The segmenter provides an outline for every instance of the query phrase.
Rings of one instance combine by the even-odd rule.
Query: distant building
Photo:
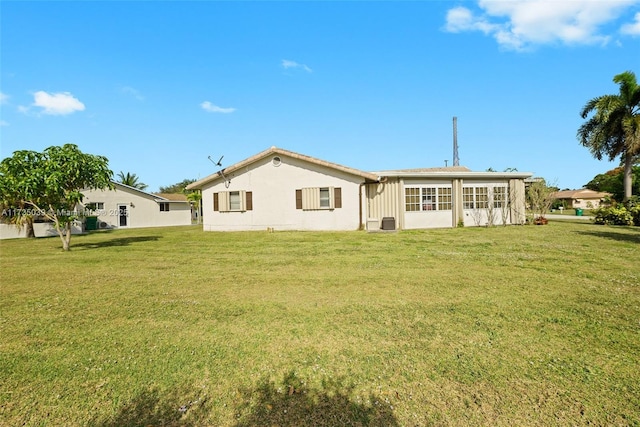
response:
[[[552,194],[553,198],[562,202],[569,208],[594,209],[600,207],[604,199],[611,196],[611,193],[602,192],[598,192],[588,189],[583,188],[578,190],[565,190],[556,192]]]

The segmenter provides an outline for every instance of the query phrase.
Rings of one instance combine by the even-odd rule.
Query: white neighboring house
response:
[[[278,230],[366,230],[435,228],[495,224],[520,224],[525,222],[524,179],[530,177],[531,173],[505,172],[474,172],[462,167],[366,172],[274,147],[264,151],[189,185],[186,189],[198,189],[202,190],[203,226],[204,231],[261,230],[272,228]]]
[[[97,217],[97,228],[133,228],[167,226],[186,225],[191,225],[191,204],[186,200],[171,200],[166,196],[155,195],[123,184],[113,182],[114,190],[87,189],[83,190],[84,199],[80,209],[86,212],[94,212]]]

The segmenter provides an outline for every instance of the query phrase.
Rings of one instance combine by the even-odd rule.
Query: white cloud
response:
[[[640,0],[516,0],[509,1],[489,0],[478,0],[479,12],[475,13],[467,7],[460,6],[449,10],[446,17],[445,31],[457,33],[467,31],[480,31],[495,38],[499,45],[507,49],[522,50],[535,45],[555,43],[561,43],[569,45],[580,44],[607,44],[611,37],[600,32],[603,26],[616,20],[631,5],[640,3]]]
[[[4,104],[8,103],[9,96],[1,92],[0,93],[0,104]]]
[[[201,108],[208,112],[217,113],[223,113],[225,114],[232,113],[237,110],[235,109],[237,108],[225,108],[217,106],[208,101],[205,101],[200,104]]]
[[[3,120],[0,120],[0,127],[9,126],[9,123]]]
[[[136,89],[132,87],[128,86],[125,86],[121,88],[121,92],[127,95],[129,95],[140,101],[144,100],[145,99],[143,95]]]
[[[65,115],[73,113],[77,111],[83,111],[86,106],[71,94],[67,92],[55,93],[50,94],[44,91],[39,91],[34,94],[34,102],[31,106],[43,108],[43,114],[56,115]],[[18,109],[20,112],[27,113],[30,109],[27,107],[19,106]]]
[[[307,72],[308,72],[310,73],[314,71],[306,65],[298,63],[294,61],[288,60],[283,59],[281,63],[282,67],[285,69],[294,68],[298,68],[302,69]]]
[[[632,23],[623,25],[621,28],[621,33],[634,36],[640,36],[640,12],[638,12],[637,14],[636,12],[634,19],[636,20]]]

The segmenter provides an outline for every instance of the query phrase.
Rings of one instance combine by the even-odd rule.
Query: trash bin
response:
[[[89,216],[85,218],[85,230],[97,230],[98,217],[94,216]]]
[[[576,208],[575,211],[576,216],[582,216],[583,214],[583,210],[579,208]]]

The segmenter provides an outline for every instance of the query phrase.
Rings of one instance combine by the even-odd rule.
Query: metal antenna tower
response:
[[[457,117],[454,116],[453,119],[453,166],[459,166],[458,146],[457,139]]]

